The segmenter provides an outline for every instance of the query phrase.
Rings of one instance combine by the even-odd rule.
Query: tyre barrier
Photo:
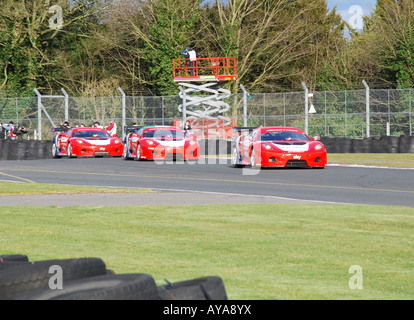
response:
[[[379,137],[359,139],[335,138],[325,137],[321,137],[321,141],[326,147],[328,153],[414,153],[414,136],[402,136],[398,137],[392,136],[383,136]]]
[[[211,276],[173,283],[167,282],[167,284],[163,286],[159,286],[158,290],[160,297],[164,300],[227,300],[227,296],[222,279],[218,277]]]
[[[0,160],[28,160],[45,159],[52,158],[51,151],[52,142],[47,140],[40,141],[34,140],[0,140]]]
[[[157,286],[152,276],[144,273],[116,274],[113,270],[107,269],[102,259],[98,258],[57,259],[53,260],[30,261],[26,255],[14,254],[16,255],[0,255],[0,300],[227,300],[227,296],[223,282],[221,278],[213,276],[172,283],[168,282],[167,285]],[[54,276],[52,267],[60,267],[63,281],[61,288],[52,288],[50,284]]]

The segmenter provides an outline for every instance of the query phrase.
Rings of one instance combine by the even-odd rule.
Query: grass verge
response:
[[[328,153],[328,164],[354,164],[359,165],[380,166],[402,168],[414,168],[414,153],[397,153],[399,154],[381,153]]]
[[[20,183],[14,182],[0,181],[0,196],[11,195],[25,195],[48,194],[72,194],[95,193],[131,193],[156,192],[149,189],[128,189],[108,188],[85,186],[72,186],[66,185],[34,183]]]
[[[28,255],[31,260],[84,257],[101,257],[109,268],[118,273],[141,272],[151,274],[160,285],[167,279],[171,282],[211,275],[221,276],[230,299],[254,300],[265,299],[414,299],[414,209],[402,207],[319,205],[205,205],[201,206],[138,206],[102,207],[1,207],[0,222],[1,254],[16,253]],[[353,265],[360,265],[363,273],[363,290],[351,289],[348,283],[352,276],[348,269]]]

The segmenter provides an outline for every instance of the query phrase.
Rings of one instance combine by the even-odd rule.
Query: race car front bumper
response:
[[[261,150],[260,154],[257,154],[257,166],[266,167],[325,167],[327,163],[327,156],[326,152],[299,153],[278,153]]]
[[[123,147],[122,143],[115,145],[100,146],[74,145],[72,147],[72,156],[83,157],[87,157],[108,156],[115,156],[115,157],[119,156],[119,157],[123,155]]]

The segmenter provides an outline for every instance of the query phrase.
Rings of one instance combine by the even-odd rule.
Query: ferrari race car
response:
[[[247,165],[254,167],[301,167],[324,168],[327,163],[327,154],[325,146],[319,141],[319,137],[310,138],[307,134],[299,129],[291,127],[259,127],[254,129],[247,135],[241,135],[237,137],[232,146],[232,155],[231,159],[233,167],[241,167]]]
[[[181,158],[185,160],[198,160],[200,156],[200,147],[198,142],[194,135],[188,135],[180,128],[172,126],[146,126],[142,127],[125,127],[126,135],[124,143],[124,158],[140,160],[145,159],[154,159]]]
[[[81,127],[79,128],[71,128],[66,130],[59,128],[52,128],[52,131],[59,133],[53,138],[52,153],[53,158],[59,158],[63,156],[72,157],[89,157],[116,156],[121,157],[123,154],[123,147],[122,140],[115,134],[112,138],[105,129],[97,128]]]

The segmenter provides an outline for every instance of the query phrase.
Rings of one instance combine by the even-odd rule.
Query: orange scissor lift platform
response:
[[[226,117],[222,114],[217,117],[211,117],[209,111],[213,108],[222,109],[219,113],[227,109],[228,105],[221,101],[217,101],[218,97],[223,96],[223,92],[227,92],[230,96],[230,91],[222,89],[220,92],[210,88],[214,83],[210,85],[196,84],[198,82],[212,82],[235,81],[237,78],[237,73],[236,58],[232,57],[215,57],[211,58],[198,58],[193,62],[188,59],[173,59],[174,73],[174,82],[180,82],[182,86],[190,88],[185,91],[191,93],[203,91],[207,93],[211,94],[211,99],[201,98],[199,96],[185,97],[187,106],[195,105],[206,104],[210,110],[201,113],[197,112],[197,116],[191,116],[187,118],[187,113],[193,113],[190,111],[184,111],[182,119],[174,119],[174,125],[181,127],[184,120],[189,120],[194,134],[201,139],[215,138],[228,139],[232,137],[232,129],[235,125],[236,119]],[[223,104],[227,106],[227,108],[223,108]]]
[[[233,81],[237,79],[236,58],[232,57],[215,57],[213,58],[197,58],[197,60],[193,62],[193,66],[191,66],[191,61],[188,59],[173,59],[174,80],[175,82],[190,81]]]

